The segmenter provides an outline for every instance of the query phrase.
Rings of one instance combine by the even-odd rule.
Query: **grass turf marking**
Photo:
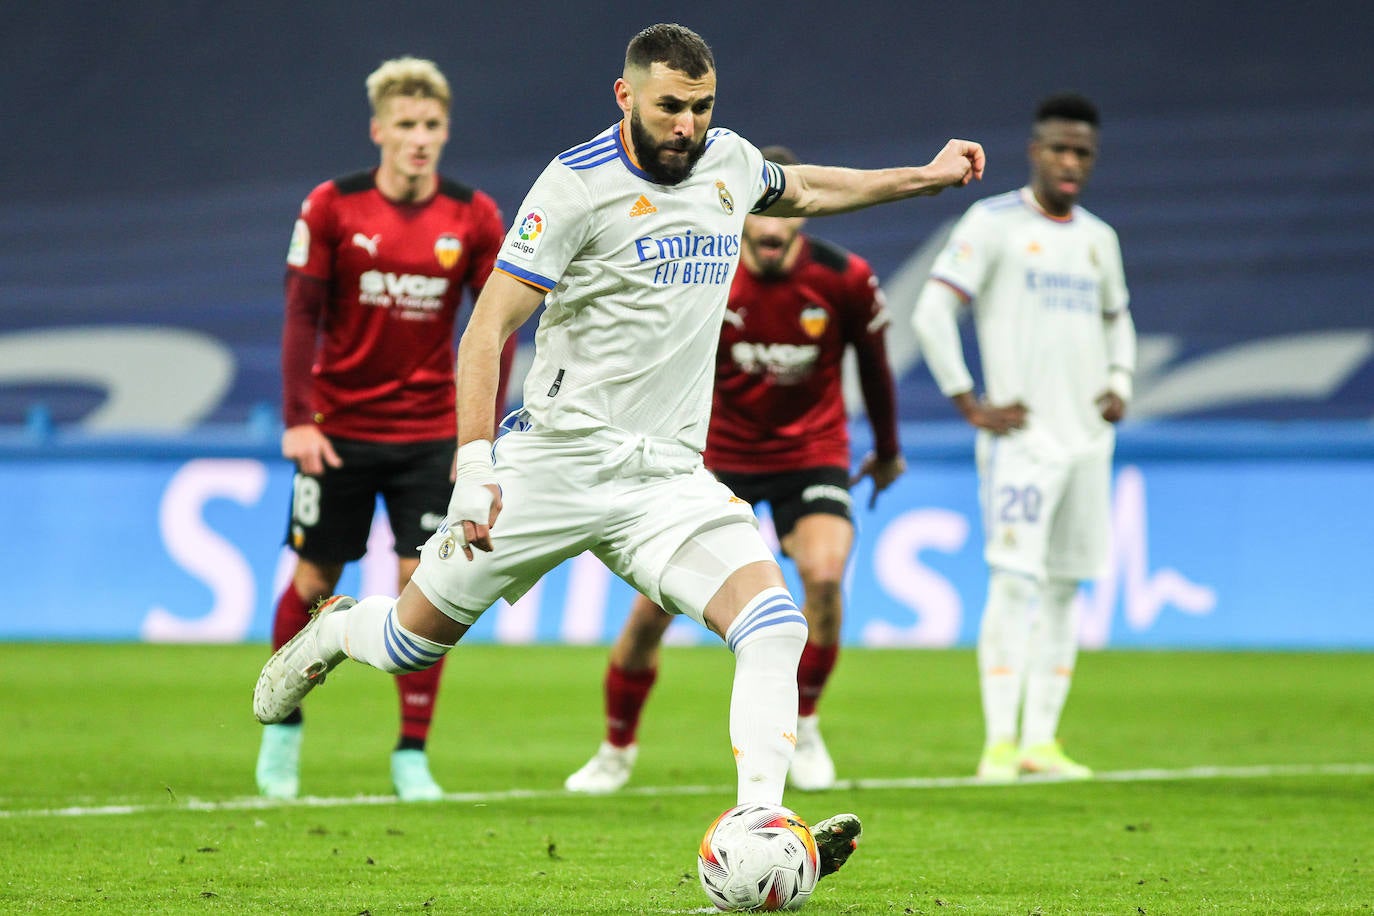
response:
[[[295,800],[283,801],[252,796],[213,801],[192,798],[163,804],[98,805],[35,809],[0,809],[0,819],[117,816],[162,812],[209,812],[268,809],[284,807],[328,808],[401,804],[395,795],[361,795],[346,797],[305,796]],[[1322,776],[1374,776],[1374,764],[1341,763],[1335,764],[1294,764],[1231,766],[1201,766],[1173,769],[1145,769],[1098,772],[1090,782],[1134,782]],[[962,788],[1011,788],[1062,781],[1051,776],[1032,775],[1009,784],[989,785],[972,776],[837,780],[834,789],[891,790]],[[606,796],[582,795],[561,789],[514,789],[501,791],[445,793],[442,802],[482,805],[500,802],[562,798],[602,798]],[[730,786],[688,786],[630,787],[614,794],[641,797],[729,794]]]

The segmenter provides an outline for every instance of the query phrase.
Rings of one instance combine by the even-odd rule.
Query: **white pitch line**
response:
[[[347,797],[306,796],[289,802],[248,796],[215,802],[193,798],[161,804],[132,804],[8,810],[0,808],[0,819],[114,816],[180,811],[207,812],[276,809],[286,807],[327,808],[400,804],[395,795],[360,795]],[[1374,776],[1374,763],[1230,766],[1202,766],[1173,769],[1145,769],[1097,772],[1093,782],[1133,782],[1321,776]],[[976,788],[1005,788],[1061,781],[1049,776],[1025,776],[1015,784],[990,786],[971,776],[838,780],[834,790],[866,790]],[[514,789],[501,791],[446,793],[442,797],[445,802],[479,805],[508,801],[593,798],[604,798],[551,789]],[[618,795],[640,797],[728,795],[731,786],[683,785],[679,786],[635,787],[622,790]]]

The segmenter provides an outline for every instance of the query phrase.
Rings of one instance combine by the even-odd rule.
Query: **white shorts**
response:
[[[684,544],[699,533],[741,522],[748,524],[758,548],[741,550],[724,575],[749,563],[773,557],[758,531],[752,509],[704,469],[699,454],[672,441],[631,436],[611,430],[574,434],[533,429],[508,433],[497,440],[494,471],[502,489],[503,508],[492,531],[492,552],[475,551],[470,562],[444,525],[425,543],[413,581],[436,607],[459,622],[471,624],[500,597],[513,603],[558,563],[589,550],[613,571],[658,604],[665,604],[660,585],[665,568]],[[701,621],[706,598],[672,602],[673,608]]]
[[[989,566],[1031,576],[1037,579],[1057,578],[1081,581],[1096,578],[1106,571],[1110,533],[1111,448],[1067,458],[1048,457],[1033,451],[1024,435],[995,436],[980,432],[976,450],[985,543],[985,558]]]

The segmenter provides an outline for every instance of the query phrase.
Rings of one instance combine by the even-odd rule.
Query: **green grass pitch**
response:
[[[434,772],[450,796],[440,803],[405,806],[390,799],[387,763],[396,728],[394,690],[386,676],[348,662],[308,702],[301,803],[267,804],[255,799],[252,776],[259,733],[249,699],[266,647],[0,644],[0,913],[662,914],[712,912],[695,876],[695,847],[708,821],[733,802],[734,775],[725,728],[732,657],[722,648],[669,649],[646,714],[633,790],[614,797],[582,798],[561,792],[561,781],[593,751],[601,735],[602,648],[464,646],[450,657],[430,746]],[[820,712],[844,787],[824,793],[789,793],[786,802],[808,820],[851,809],[866,821],[861,850],[844,870],[822,882],[805,911],[818,914],[1001,914],[1374,913],[1374,656],[1364,654],[1096,652],[1083,654],[1061,732],[1068,750],[1102,774],[1091,784],[969,785],[982,735],[973,655],[971,651],[844,651]]]

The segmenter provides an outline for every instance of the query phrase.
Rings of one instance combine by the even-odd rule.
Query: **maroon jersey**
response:
[[[742,264],[734,279],[718,345],[716,382],[705,457],[709,469],[737,473],[764,473],[827,466],[850,467],[847,421],[842,390],[841,362],[847,346],[854,346],[877,454],[884,459],[898,454],[894,385],[885,350],[884,331],[889,319],[878,283],[865,261],[832,245],[803,235],[800,254],[790,274],[777,278],[756,278]]]
[[[484,193],[443,178],[434,197],[414,205],[391,202],[376,187],[373,171],[321,183],[303,203],[287,258],[287,319],[283,342],[284,418],[287,427],[315,421],[325,434],[379,442],[406,442],[455,436],[454,351],[455,322],[465,287],[474,299],[488,277],[504,235],[503,221],[495,202]]]

